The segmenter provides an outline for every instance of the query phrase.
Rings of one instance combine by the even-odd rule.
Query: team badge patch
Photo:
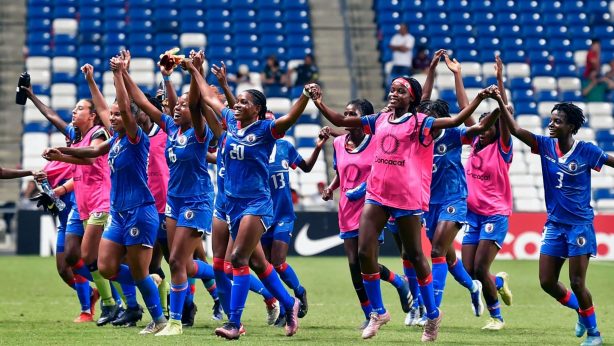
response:
[[[246,138],[247,142],[252,143],[256,140],[256,136],[253,134],[249,134]]]
[[[586,238],[582,236],[581,236],[577,238],[576,242],[578,246],[583,247],[586,243]]]
[[[91,214],[93,215],[92,216],[95,218],[99,218],[104,214],[101,212],[95,212]]]
[[[289,164],[287,160],[283,160],[282,159],[281,164],[284,169],[289,169]]]
[[[187,138],[184,134],[180,135],[177,139],[178,144],[183,145],[185,145],[187,142]]]
[[[446,152],[447,148],[448,147],[444,144],[441,144],[437,146],[437,149],[438,153],[442,154]]]
[[[494,225],[491,223],[487,223],[485,226],[485,232],[488,233],[492,233],[494,230]]]
[[[133,227],[132,229],[131,227],[129,234],[130,232],[130,236],[135,237],[137,237],[139,234],[140,233],[138,228],[137,227]]]
[[[455,214],[456,210],[454,206],[448,206],[446,210],[447,212],[447,213],[451,214]]]
[[[193,211],[189,210],[186,210],[184,214],[184,216],[187,220],[191,220],[194,216],[194,215]]]
[[[392,154],[396,153],[399,147],[400,143],[399,139],[393,135],[391,134],[387,134],[389,135],[384,136],[381,141],[380,143],[381,149],[384,153],[388,154]]]
[[[112,149],[115,154],[119,153],[121,146],[118,144],[117,144],[113,146],[113,149]]]
[[[435,164],[433,164],[432,169],[433,174],[434,173],[437,172],[437,165]]]
[[[571,172],[575,172],[577,170],[578,166],[576,162],[570,162],[568,166],[568,167]]]

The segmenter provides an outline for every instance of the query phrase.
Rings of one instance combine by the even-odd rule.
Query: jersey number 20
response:
[[[232,148],[230,152],[229,153],[230,158],[232,159],[239,160],[243,160],[244,158],[244,145],[239,145],[232,143],[230,144]]]

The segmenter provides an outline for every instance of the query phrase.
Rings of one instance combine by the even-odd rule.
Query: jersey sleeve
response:
[[[107,132],[105,128],[101,127],[98,129],[92,134],[91,139],[92,141],[96,139],[101,139],[104,141],[108,140],[110,137],[109,133]]]
[[[534,142],[535,140],[536,146],[533,148],[531,148],[531,152],[534,154],[541,155],[541,154],[547,143],[548,142],[552,140],[544,136],[533,134]]]
[[[67,125],[65,128],[65,131],[69,139],[72,141],[76,140],[76,133],[75,129],[72,125],[68,124]]]
[[[161,117],[161,118],[163,125],[162,130],[168,135],[169,135],[175,132],[175,125],[172,117],[164,113],[163,113]]]
[[[435,120],[435,118],[431,116],[427,116],[429,117],[424,118],[420,127],[420,136],[419,136],[421,143],[425,144],[429,143],[426,141],[431,137],[432,129],[433,124]]]
[[[237,124],[236,120],[234,116],[234,112],[230,109],[226,107],[222,109],[221,114],[221,118],[223,126],[227,128],[229,124]]]
[[[503,158],[505,162],[510,163],[512,162],[513,156],[513,141],[510,135],[509,143],[503,143],[503,141],[500,137],[497,142],[497,143],[499,150],[499,152]]]
[[[370,115],[362,117],[361,118],[361,119],[363,130],[365,134],[371,134],[369,135],[375,134],[376,126],[376,122],[380,114],[379,113],[377,114]]]
[[[288,158],[292,169],[296,169],[296,168],[303,160],[302,156],[298,153],[295,147],[289,141],[287,145],[288,147]]]
[[[131,138],[126,134],[129,143],[133,145],[137,145],[140,143],[144,133],[141,127],[139,126],[137,126],[137,130],[136,135],[134,139]],[[113,137],[117,137],[115,133]]]
[[[286,133],[281,133],[276,130],[275,123],[276,125],[275,120],[261,120],[265,122],[266,126],[269,130],[265,131],[266,134],[271,136],[270,139],[272,140],[276,140],[284,137]]]
[[[587,161],[589,165],[590,164],[592,169],[599,172],[604,164],[608,158],[608,154],[602,150],[602,149],[591,143],[586,143],[587,147]]]
[[[467,135],[467,127],[461,127],[463,128],[459,128],[459,130],[458,135],[459,133],[458,140],[459,140],[461,145],[471,145],[473,141],[474,137],[470,136]]]

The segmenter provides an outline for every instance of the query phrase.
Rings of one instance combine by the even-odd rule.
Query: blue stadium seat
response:
[[[287,36],[287,46],[291,48],[291,47],[310,48],[312,47],[311,36],[302,34],[296,35],[291,35],[291,34]]]
[[[266,9],[271,9],[280,8],[281,6],[281,0],[258,0],[260,7]]]
[[[259,28],[259,32],[263,34],[285,34],[286,32],[284,28],[284,23],[282,22],[263,22],[265,23],[260,23]]]
[[[77,14],[77,8],[74,6],[57,6],[53,8],[53,13],[52,17],[55,18],[75,18]]]
[[[176,21],[180,19],[179,12],[180,14],[179,10],[175,9],[170,9],[166,8],[162,7],[164,8],[158,8],[154,9],[153,18],[154,21]]]
[[[154,40],[154,44],[160,46],[166,46],[170,48],[174,47],[179,45],[179,35],[174,33],[157,33]]]
[[[51,30],[51,26],[52,24],[50,19],[46,18],[45,19],[29,20],[27,22],[27,28],[29,32],[38,31],[45,31],[49,32]]]
[[[127,42],[129,46],[135,45],[151,43],[154,37],[152,33],[146,32],[131,32],[128,37]]]
[[[614,189],[595,189],[593,192],[593,197],[595,200],[604,199],[614,199]],[[611,141],[609,142],[614,142],[614,139]]]
[[[516,102],[513,100],[514,101],[515,113],[518,114],[537,114],[537,106],[535,102]]]
[[[483,83],[483,78],[480,76],[467,76],[463,77],[463,83],[466,89],[467,88],[481,88],[484,86]]]
[[[80,19],[89,18],[100,18],[102,15],[103,11],[101,7],[93,6],[88,6],[86,7],[82,7],[80,8],[78,13]]]
[[[76,44],[56,44],[53,48],[51,53],[55,56],[74,56],[77,50],[77,48]]]
[[[49,96],[50,94],[50,87],[48,86],[33,84],[32,87],[34,94],[39,95],[44,95]]]
[[[206,29],[206,25],[204,21],[200,20],[184,20],[180,21],[180,32],[204,32]]]
[[[503,60],[509,63],[526,63],[528,58],[528,56],[524,50],[505,50],[505,49],[501,52],[501,56]]]
[[[98,19],[81,19],[78,25],[78,29],[80,33],[89,32],[93,32],[102,34],[104,30],[102,21]]]
[[[105,21],[103,25],[104,30],[107,32],[126,32],[126,22],[122,20],[113,20],[109,21]]]
[[[565,91],[560,93],[560,101],[569,102],[580,102],[584,101],[584,98],[581,91],[580,90],[577,90],[573,91]]]
[[[377,14],[381,13],[385,11],[402,11],[403,9],[402,4],[404,3],[401,1],[376,1],[374,5],[374,9],[375,9]]]
[[[136,58],[149,58],[156,59],[165,51],[173,47],[164,46],[164,48],[160,49],[155,49],[153,45],[144,44],[146,45],[135,45],[129,47],[131,55]]]
[[[564,14],[560,12],[555,12],[557,13],[547,13],[543,14],[542,19],[542,23],[546,25],[547,26],[556,26],[560,25],[565,22],[565,16]]]
[[[235,22],[232,26],[232,31],[236,34],[250,34],[256,32],[260,31],[259,30],[260,23],[255,21],[251,21],[253,22]]]
[[[546,101],[550,102],[559,101],[559,95],[557,91],[555,90],[551,90],[549,91],[541,91],[537,92],[536,99],[538,103],[541,102],[546,102]]]
[[[232,20],[236,22],[245,21],[253,21],[257,19],[257,12],[253,9],[234,9],[231,14],[231,16]]]
[[[534,56],[532,51],[529,55],[531,60],[531,74],[533,77],[538,76],[554,76],[554,70],[552,66],[548,62],[547,56],[542,60],[538,60],[537,57],[543,57],[538,51]]]
[[[109,45],[117,45],[124,44],[127,42],[125,33],[109,32],[104,35],[103,36],[103,43]]]
[[[34,7],[30,7],[29,6],[27,15],[29,19],[49,19],[53,18],[53,16],[52,7],[48,6],[36,6]]]
[[[90,44],[86,44],[84,45],[80,45],[78,49],[77,56],[81,58],[86,59],[97,58],[102,57],[102,47],[99,45]]]
[[[515,90],[517,89],[513,90],[512,91],[512,98],[513,102],[530,102],[535,101],[535,96],[533,90],[529,89],[521,89]]]
[[[103,10],[104,19],[107,21],[124,20],[127,14],[127,12],[124,6],[118,7],[120,6],[116,7],[105,7]]]
[[[141,8],[141,9],[154,7],[154,1],[150,0],[130,0],[129,7],[132,8]],[[190,3],[197,2],[197,1],[193,0],[195,1],[190,1]],[[187,4],[182,4],[183,6],[187,6]]]
[[[157,32],[167,32],[178,33],[179,31],[179,21],[177,20],[171,20],[167,21],[163,20],[161,21],[157,21],[153,23],[155,23],[155,27]]]
[[[563,62],[556,65],[554,71],[556,76],[563,77],[576,77],[578,76],[578,72],[577,68],[574,63],[571,63],[567,64]]]
[[[307,10],[309,9],[309,5],[307,0],[282,0],[281,5],[282,3],[282,8],[287,9],[298,9]]]
[[[73,73],[65,73],[61,72],[63,73],[53,73],[52,76],[52,83],[75,83],[77,75]]]
[[[174,9],[178,9],[180,5],[180,4],[179,0],[154,0],[153,4],[154,8],[161,8]]]
[[[24,125],[24,132],[41,132],[48,133],[50,124],[46,122],[31,122]]]
[[[153,10],[148,8],[136,8],[130,7],[127,13],[127,17],[132,21],[136,20],[141,21],[151,19],[153,15]],[[194,11],[190,9],[189,11],[190,13],[194,13]]]
[[[282,20],[284,17],[284,13],[278,9],[260,9],[258,12],[257,17],[259,21],[270,21],[268,20],[277,21]]]
[[[289,47],[288,50],[287,55],[287,59],[291,60],[298,59],[302,59],[308,54],[312,53],[312,52],[311,48],[293,47]]]
[[[26,39],[26,43],[29,45],[50,45],[51,41],[51,35],[49,32],[41,31],[30,31],[27,35]]]

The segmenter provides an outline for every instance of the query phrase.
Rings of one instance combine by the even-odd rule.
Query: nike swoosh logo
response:
[[[299,231],[294,244],[295,250],[299,255],[304,256],[312,256],[318,254],[342,244],[343,244],[343,239],[341,239],[336,235],[314,240],[309,238],[308,231],[310,224],[306,223]]]

